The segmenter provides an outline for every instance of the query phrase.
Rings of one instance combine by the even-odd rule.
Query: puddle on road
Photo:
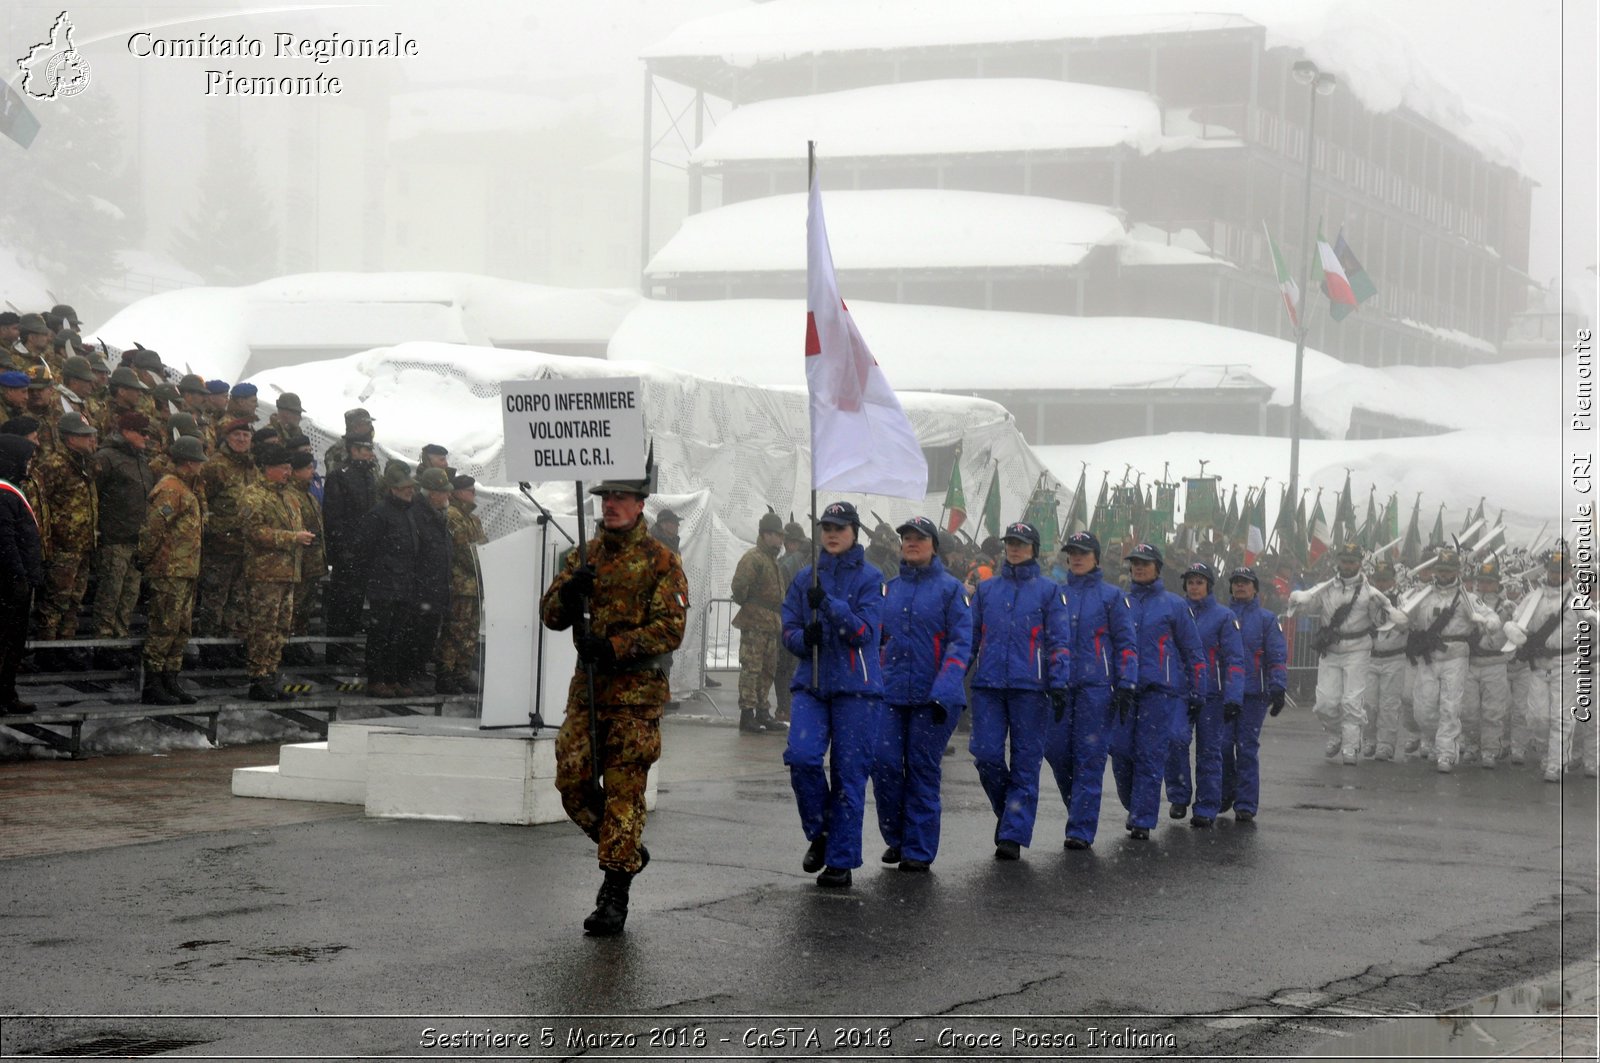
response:
[[[1319,1063],[1323,1060],[1422,1058],[1444,1059],[1525,1057],[1593,1059],[1596,1053],[1595,964],[1589,961],[1488,995],[1439,1015],[1389,1018],[1367,1029],[1332,1038],[1311,1049],[1302,1059]]]

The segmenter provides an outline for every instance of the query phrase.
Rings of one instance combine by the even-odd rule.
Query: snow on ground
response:
[[[415,272],[411,273],[325,273],[294,275],[233,288],[192,288],[150,296],[122,310],[89,334],[125,348],[135,340],[161,351],[168,364],[191,366],[204,376],[235,380],[245,373],[253,347],[368,348],[410,340],[491,344],[570,341],[604,343],[638,297],[622,289],[567,289],[470,274]]]
[[[1119,215],[1108,207],[1023,195],[934,189],[828,190],[824,176],[824,199],[834,263],[839,270],[968,268],[1030,266],[1067,268],[1076,265],[1097,245],[1119,242],[1125,233]],[[755,271],[805,271],[807,194],[793,193],[745,201],[690,216],[645,268],[648,275],[694,272]]]
[[[0,308],[12,308],[21,313],[34,312],[47,309],[58,301],[50,295],[45,278],[34,270],[23,266],[16,253],[8,248],[0,245]]]
[[[1299,481],[1312,500],[1322,488],[1324,510],[1329,514],[1349,468],[1358,517],[1364,517],[1369,488],[1376,484],[1381,507],[1395,491],[1400,500],[1402,532],[1418,492],[1422,492],[1421,531],[1426,537],[1442,502],[1447,532],[1460,531],[1466,513],[1486,497],[1485,514],[1491,520],[1504,508],[1508,542],[1525,543],[1543,526],[1548,540],[1551,525],[1562,511],[1566,481],[1559,435],[1479,429],[1427,437],[1373,440],[1302,440]],[[1034,451],[1059,479],[1074,485],[1084,462],[1089,464],[1088,488],[1091,507],[1103,473],[1109,471],[1113,484],[1121,481],[1126,463],[1148,483],[1160,479],[1166,461],[1172,481],[1200,474],[1200,460],[1206,460],[1205,474],[1221,476],[1224,489],[1236,484],[1241,503],[1247,488],[1267,480],[1268,522],[1273,524],[1289,466],[1289,439],[1191,432],[1132,438],[1082,445],[1033,447]]]
[[[991,152],[1049,152],[1128,145],[1147,155],[1162,141],[1161,109],[1149,95],[1122,89],[1041,79],[998,78],[937,80],[875,86],[807,96],[767,100],[739,107],[722,120],[690,157],[690,162],[710,165],[749,160],[805,160],[807,140],[816,140],[819,160],[908,155],[970,155]]]

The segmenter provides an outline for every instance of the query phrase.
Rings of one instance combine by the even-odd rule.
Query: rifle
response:
[[[1338,630],[1349,615],[1360,596],[1360,589],[1359,585],[1351,599],[1338,607],[1328,623],[1320,628],[1312,638],[1312,648],[1319,657],[1326,655],[1340,639]]]
[[[1531,664],[1536,660],[1546,656],[1553,656],[1554,653],[1543,650],[1544,642],[1560,623],[1562,615],[1559,607],[1539,628],[1529,634],[1527,639],[1515,652],[1515,659]]]
[[[1419,658],[1426,663],[1432,664],[1432,653],[1444,650],[1444,642],[1441,636],[1442,631],[1452,618],[1461,601],[1462,592],[1458,587],[1457,594],[1449,606],[1440,613],[1426,631],[1419,632],[1413,631],[1408,636],[1405,652],[1410,663],[1415,664]]]

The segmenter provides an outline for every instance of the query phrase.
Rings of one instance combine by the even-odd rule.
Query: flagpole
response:
[[[1288,486],[1292,498],[1298,491],[1298,478],[1302,407],[1304,350],[1308,329],[1306,306],[1309,296],[1309,281],[1311,260],[1317,250],[1311,242],[1310,224],[1315,138],[1316,102],[1318,94],[1332,94],[1337,84],[1336,76],[1321,70],[1310,59],[1300,59],[1293,64],[1292,72],[1295,80],[1308,87],[1309,107],[1305,148],[1305,173],[1302,235],[1305,254],[1302,275],[1294,367],[1293,400],[1291,415],[1291,448]]]
[[[811,559],[812,588],[820,587],[820,574],[818,566],[818,544],[820,533],[817,517],[816,467],[815,460],[816,455],[815,438],[812,438],[812,487],[810,491],[810,515],[812,536]],[[819,688],[819,646],[813,645],[811,651],[811,692],[816,693]],[[808,139],[808,195],[815,182],[814,141]],[[813,606],[810,611],[810,623],[816,623],[818,610]]]

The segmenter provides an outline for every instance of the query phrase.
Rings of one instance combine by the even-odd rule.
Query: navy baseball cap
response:
[[[1254,568],[1242,566],[1233,569],[1230,573],[1229,580],[1230,584],[1236,582],[1248,582],[1254,585],[1259,589],[1259,580]]]
[[[1030,523],[1019,521],[1011,524],[1006,527],[1002,536],[1002,541],[1013,540],[1020,541],[1036,547],[1040,546],[1040,537],[1038,532]]]
[[[1097,537],[1087,531],[1078,531],[1068,537],[1062,549],[1068,551],[1092,552],[1097,559],[1101,553],[1101,545]]]
[[[1158,548],[1151,544],[1145,543],[1139,543],[1130,550],[1125,556],[1124,561],[1149,561],[1160,567],[1163,563],[1162,556]]]
[[[1209,587],[1215,583],[1215,573],[1211,566],[1204,562],[1192,562],[1184,571],[1182,575],[1184,580],[1191,576],[1197,576],[1205,579]]]
[[[936,550],[939,544],[938,530],[933,522],[924,516],[914,516],[901,524],[895,529],[897,533],[903,535],[909,531],[919,534],[932,541]]]
[[[853,504],[845,501],[831,503],[826,507],[818,520],[818,524],[842,526],[848,525],[856,527],[860,527],[860,520],[856,509]]]

